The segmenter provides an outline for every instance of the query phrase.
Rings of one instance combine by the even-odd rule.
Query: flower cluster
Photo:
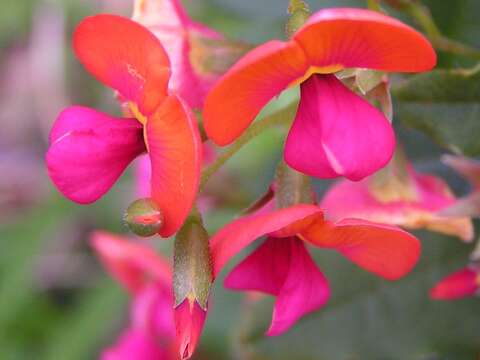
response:
[[[94,233],[91,243],[106,268],[132,295],[130,325],[115,345],[103,352],[102,359],[161,359],[190,358],[196,348],[207,315],[211,286],[229,260],[258,239],[266,239],[228,274],[224,286],[234,290],[262,292],[277,297],[267,335],[278,335],[290,329],[300,318],[327,305],[330,294],[330,285],[311,257],[309,247],[334,250],[359,267],[388,280],[396,280],[409,273],[418,261],[422,249],[418,239],[398,226],[414,229],[422,227],[472,240],[471,212],[458,210],[459,204],[444,182],[431,175],[417,173],[401,155],[393,157],[396,146],[390,111],[374,105],[374,91],[383,91],[381,99],[389,99],[387,72],[421,72],[433,69],[437,55],[426,38],[416,30],[386,15],[364,9],[342,8],[322,9],[294,29],[288,41],[272,40],[247,52],[251,46],[229,40],[219,33],[191,20],[178,0],[136,0],[133,19],[104,14],[85,18],[75,29],[72,45],[79,61],[97,80],[114,90],[125,117],[116,117],[82,106],[72,106],[61,112],[52,128],[46,162],[52,182],[67,198],[83,205],[102,198],[136,157],[143,156],[139,178],[141,199],[131,205],[125,219],[139,235],[176,236],[174,260],[172,264],[145,244],[103,232]],[[223,147],[236,141],[250,126],[264,106],[284,89],[300,86],[300,101],[285,141],[284,158],[267,194],[241,216],[210,237],[204,227],[201,214],[196,206],[203,163],[214,161],[210,170],[216,166],[208,139]],[[471,268],[453,276],[466,284],[452,296],[444,284],[432,291],[434,297],[452,297],[477,291],[479,274]],[[363,69],[381,72],[380,80],[359,92],[342,74],[350,68],[358,86]],[[342,177],[318,202],[308,177],[323,179]],[[192,109],[203,114],[198,120]],[[206,129],[201,137],[199,123]]]

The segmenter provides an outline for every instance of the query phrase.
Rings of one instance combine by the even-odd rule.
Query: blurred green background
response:
[[[57,360],[94,359],[102,348],[112,343],[128,320],[128,299],[125,292],[105,274],[88,247],[88,232],[98,228],[126,234],[119,209],[125,209],[134,198],[131,172],[127,173],[108,195],[94,205],[82,206],[70,203],[55,190],[47,178],[43,160],[49,128],[60,110],[70,104],[82,104],[114,113],[119,112],[111,92],[88,76],[73,56],[70,46],[71,29],[85,16],[101,12],[130,15],[132,4],[131,0],[3,0],[0,15],[0,336],[0,359],[34,359]],[[267,300],[250,309],[246,308],[242,294],[224,291],[220,280],[215,285],[209,315],[196,359],[456,359],[480,359],[480,301],[476,298],[452,302],[432,302],[428,297],[428,289],[447,273],[465,265],[473,245],[466,245],[453,238],[419,231],[425,249],[420,263],[411,275],[396,283],[389,283],[359,270],[332,252],[314,251],[318,263],[331,281],[333,297],[325,308],[303,320],[286,335],[275,338],[262,337],[271,316],[271,301]],[[214,231],[262,193],[270,182],[274,168],[281,155],[283,132],[273,129],[254,140],[229,162],[211,188],[211,196],[217,200],[206,221],[210,231]],[[288,0],[184,0],[192,17],[234,38],[259,43],[273,37],[282,39]],[[425,1],[444,35],[480,48],[480,2],[476,0],[441,1]],[[395,122],[398,134],[417,168],[444,176],[460,196],[468,191],[468,184],[438,162],[438,155],[445,151],[422,133],[406,126],[397,115]],[[478,86],[472,90],[463,87],[455,104],[464,106],[446,120],[461,128],[467,112],[471,124],[479,123],[480,97]],[[443,68],[471,67],[475,60],[440,52],[439,66]],[[312,9],[331,6],[366,6],[364,1],[310,0]],[[155,241],[159,250],[171,255],[171,241]],[[316,187],[321,195],[330,182],[316,182]],[[282,97],[271,106],[280,107],[286,100]],[[415,124],[416,118],[410,114],[408,124]],[[436,104],[426,103],[426,110],[432,110]],[[413,23],[405,14],[393,13]],[[478,138],[480,134],[470,131],[470,136]]]

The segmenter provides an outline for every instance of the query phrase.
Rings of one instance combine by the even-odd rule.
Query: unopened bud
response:
[[[180,358],[187,359],[191,357],[200,338],[207,312],[209,292],[213,281],[212,267],[210,255],[208,234],[202,223],[201,217],[194,212],[187,219],[175,238],[173,283],[174,291],[174,315]]]
[[[175,306],[179,305],[186,299],[196,301],[202,309],[206,310],[209,292],[213,280],[209,246],[209,237],[200,219],[195,216],[190,216],[185,222],[181,229],[176,236],[174,252],[174,273],[173,280],[175,300]]]
[[[148,197],[143,199],[139,199],[133,202],[128,208],[124,216],[124,221],[131,231],[138,236],[147,237],[155,235],[162,228],[164,221],[162,212],[154,201]]]

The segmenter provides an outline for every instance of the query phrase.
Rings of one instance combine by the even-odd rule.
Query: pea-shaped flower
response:
[[[342,176],[357,181],[373,173],[387,164],[394,152],[395,138],[392,126],[382,113],[351,91],[338,80],[334,73],[347,68],[366,68],[389,72],[420,72],[432,69],[436,62],[436,54],[427,39],[415,30],[397,20],[378,13],[362,9],[334,8],[321,10],[312,16],[287,42],[274,40],[261,45],[248,53],[223,76],[207,96],[203,115],[206,132],[213,141],[220,145],[227,145],[236,139],[249,125],[268,102],[287,88],[299,85],[301,91],[299,107],[285,144],[285,161],[293,168],[306,174],[321,178],[331,178]]]
[[[171,73],[169,59],[158,39],[142,25],[128,19],[112,15],[98,15],[84,19],[76,29],[73,38],[73,46],[78,59],[95,78],[118,92],[120,97],[127,103],[133,118],[116,118],[92,109],[80,106],[69,107],[60,114],[51,130],[50,145],[46,158],[49,174],[56,187],[69,199],[82,204],[92,203],[104,195],[113,185],[133,159],[147,151],[151,162],[151,196],[163,213],[164,224],[159,231],[160,236],[168,237],[177,231],[187,216],[197,192],[201,162],[201,142],[195,117],[182,99],[167,89]]]

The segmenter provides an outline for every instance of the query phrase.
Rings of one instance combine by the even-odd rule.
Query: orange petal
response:
[[[176,96],[168,97],[148,120],[146,127],[146,135],[152,168],[151,184],[152,197],[164,214],[164,225],[159,233],[163,238],[173,235],[182,225],[190,210],[197,194],[202,158],[202,144],[195,117],[188,107]]]
[[[372,223],[364,220],[354,219],[345,219],[335,223],[329,222],[320,222],[308,228],[301,233],[301,237],[316,246],[335,249],[354,263],[366,270],[390,280],[395,280],[410,272],[418,260],[421,249],[420,242],[412,235],[394,226]]]
[[[206,100],[203,113],[205,129],[210,138],[219,145],[227,145],[236,139],[249,125],[255,118],[262,108],[275,96],[281,93],[290,83],[304,74],[308,68],[303,50],[297,43],[293,42],[270,41],[258,47],[247,54],[223,76],[210,92]]]
[[[349,8],[323,9],[312,16],[306,24],[294,35],[294,39],[300,43],[312,65],[321,67],[337,65],[344,67],[355,67],[396,72],[418,72],[432,69],[436,63],[436,54],[428,40],[421,34],[412,28],[393,18],[369,10]]]
[[[75,52],[79,60],[93,76],[106,85],[118,91],[124,98],[137,104],[142,114],[151,114],[167,94],[167,88],[170,75],[169,60],[162,46],[156,37],[147,29],[134,21],[118,16],[105,14],[85,18],[76,28],[73,38],[73,44]]]

